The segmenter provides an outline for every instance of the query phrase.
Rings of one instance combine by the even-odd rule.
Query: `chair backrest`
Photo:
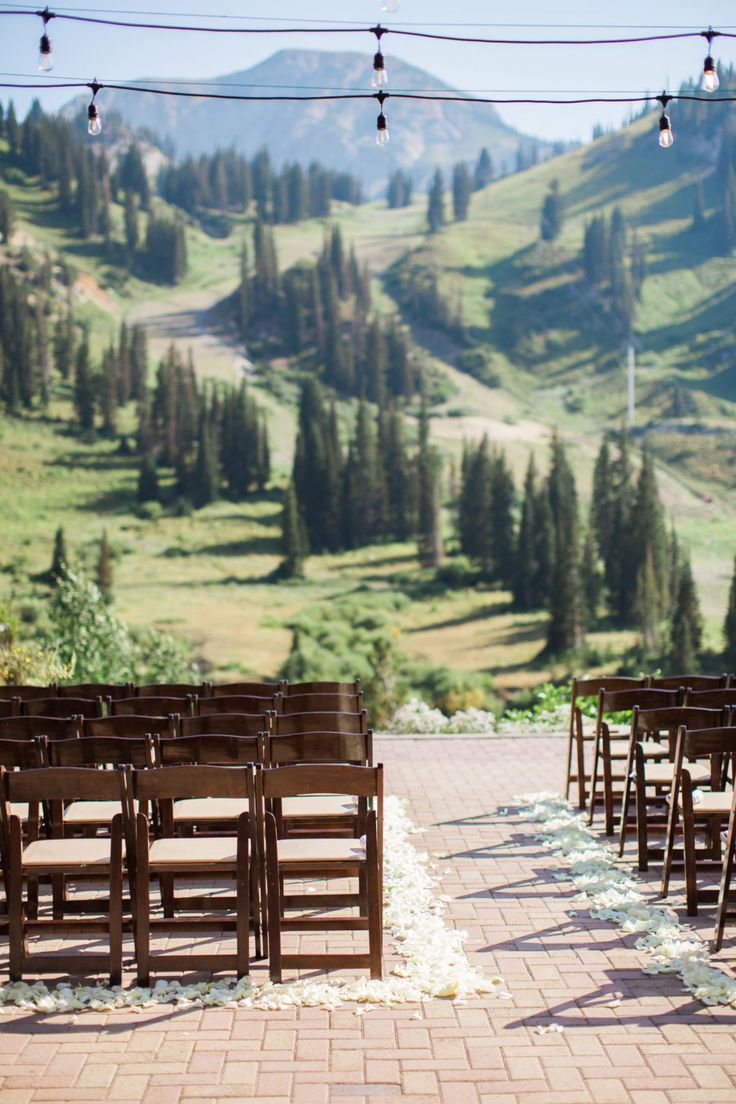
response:
[[[8,684],[0,687],[0,698],[8,700],[14,698],[18,698],[24,701],[35,699],[44,699],[58,696],[58,688],[55,684],[51,684],[43,686],[18,684]]]
[[[310,765],[300,764],[295,766],[286,766],[264,769],[257,772],[257,783],[260,793],[266,798],[277,798],[313,794],[343,794],[366,798],[375,797],[380,799],[383,795],[383,768],[381,764],[375,767],[330,764]]]
[[[684,675],[658,676],[652,676],[649,680],[650,688],[669,689],[678,689],[682,687],[697,691],[712,689],[724,688],[728,686],[729,676],[724,674],[718,676],[714,675],[682,674]]]
[[[356,693],[325,693],[303,694],[290,694],[281,698],[282,707],[280,711],[287,715],[296,713],[317,712],[328,712],[359,713],[363,707],[363,701],[362,692]]]
[[[126,739],[144,739],[148,734],[166,737],[177,735],[176,717],[172,715],[166,717],[131,714],[120,714],[99,718],[82,720],[81,736],[86,737]]]
[[[14,716],[18,714],[20,703],[20,699],[10,699],[0,698],[0,718]]]
[[[168,718],[172,714],[187,715],[194,715],[196,711],[196,699],[191,696],[184,697],[132,697],[121,699],[108,699],[107,705],[110,716],[127,715],[144,715],[150,717]]]
[[[209,696],[217,698],[221,697],[244,696],[267,698],[272,698],[276,693],[283,691],[286,685],[284,682],[234,682],[219,684],[210,684],[209,691]]]
[[[684,725],[689,730],[712,728],[721,725],[724,719],[722,710],[718,709],[681,706],[647,709],[641,709],[635,705],[632,716],[632,730],[636,736],[648,733],[666,732],[675,736],[679,728]]]
[[[626,712],[633,712],[635,705],[642,709],[648,709],[672,707],[680,704],[680,696],[678,690],[640,688],[636,689],[601,690],[599,694],[598,709],[598,726],[602,722],[607,714]]]
[[[736,707],[736,688],[723,688],[696,690],[690,687],[686,689],[685,702],[688,706],[711,708],[717,708]]]
[[[228,696],[224,696],[201,699],[199,703],[199,716],[205,716],[212,714],[234,713],[245,714],[263,714],[277,708],[278,696],[232,695]]]
[[[361,679],[357,678],[351,682],[329,681],[318,681],[293,683],[285,682],[283,688],[283,693],[287,696],[293,696],[303,694],[345,694],[354,695],[361,692]]]
[[[34,740],[22,740],[0,739],[0,765],[7,770],[20,769],[31,769],[48,765],[48,743],[44,737],[39,737]]]
[[[85,717],[101,717],[103,713],[103,704],[101,698],[55,698],[29,699],[21,703],[21,714],[27,716],[64,717],[80,716]]]
[[[4,794],[8,801],[54,801],[70,799],[89,800],[121,800],[124,770],[102,771],[95,768],[83,767],[45,767],[4,773]]]
[[[172,739],[161,739],[158,744],[158,763],[163,766],[178,764],[196,764],[225,766],[242,765],[261,762],[261,748],[258,736],[242,736],[212,733],[199,735],[182,736]]]
[[[176,697],[185,698],[189,696],[199,697],[208,695],[209,689],[209,684],[165,683],[159,684],[136,685],[132,696],[141,697],[158,697],[167,698]]]
[[[693,731],[681,729],[678,735],[678,740],[682,738],[682,747],[685,758],[691,759],[716,754],[736,754],[736,726],[721,726],[723,727],[712,728]]]
[[[206,797],[247,797],[252,791],[252,771],[249,767],[200,765],[185,765],[165,766],[152,770],[134,771],[132,777],[132,795],[140,801]]]
[[[77,718],[34,716],[19,716],[0,719],[0,739],[7,739],[31,741],[38,737],[45,736],[50,742],[59,739],[71,739],[80,737],[82,722],[81,718]]]
[[[354,733],[365,734],[368,730],[366,710],[355,713],[331,712],[302,713],[285,715],[277,714],[272,716],[272,731],[278,735],[286,735],[316,731],[321,732]]]
[[[259,732],[266,731],[270,728],[270,716],[264,713],[256,714],[222,713],[216,713],[192,717],[181,717],[179,724],[179,732],[181,737],[209,734],[218,734],[245,737],[256,737]]]
[[[277,736],[269,733],[264,736],[264,761],[268,767],[272,767],[302,763],[341,763],[365,766],[372,766],[373,749],[372,745],[373,735],[369,730],[366,734],[313,732]]]
[[[152,737],[145,739],[106,737],[82,737],[81,739],[57,741],[49,746],[49,765],[61,767],[84,766],[95,767],[129,765],[143,770],[156,755],[150,750],[154,742]]]
[[[612,676],[606,677],[572,678],[571,686],[571,704],[573,708],[579,698],[598,698],[600,691],[630,690],[644,687],[648,684],[646,678],[636,678]]]
[[[64,698],[74,697],[87,698],[97,697],[106,698],[121,698],[133,695],[133,683],[122,684],[100,683],[79,683],[67,685],[59,685],[58,690],[59,697]]]

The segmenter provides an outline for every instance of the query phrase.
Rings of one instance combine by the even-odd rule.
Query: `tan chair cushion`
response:
[[[671,783],[674,775],[674,765],[668,761],[660,763],[650,763],[646,765],[645,774],[647,784],[666,784]],[[699,764],[686,764],[684,765],[690,773],[693,782],[699,783],[708,782],[710,778],[710,768]]]
[[[233,837],[205,837],[167,838],[153,841],[149,850],[149,861],[151,866],[180,866],[184,868],[202,865],[203,866],[222,864],[232,866],[237,862],[237,839]]]
[[[122,812],[120,801],[74,801],[64,811],[64,822],[69,825],[90,824],[110,824],[114,816]]]
[[[733,792],[701,791],[694,798],[694,811],[696,815],[710,814],[719,815],[725,817],[730,815],[733,802]]]
[[[23,851],[23,868],[43,868],[55,866],[68,866],[107,865],[110,861],[110,838],[75,838],[32,841]]]
[[[668,746],[651,741],[645,741],[640,744],[642,748],[645,759],[659,759],[668,754]],[[611,759],[627,759],[629,752],[629,740],[615,740],[610,742]]]
[[[199,798],[195,799],[184,799],[174,802],[173,811],[174,821],[198,822],[213,821],[236,820],[242,812],[248,812],[248,800],[243,798]]]
[[[356,801],[343,795],[308,795],[282,798],[282,815],[287,818],[304,818],[338,816],[353,816],[357,814],[358,808]]]
[[[366,852],[358,839],[331,838],[308,838],[278,840],[278,862],[363,862],[366,857]]]

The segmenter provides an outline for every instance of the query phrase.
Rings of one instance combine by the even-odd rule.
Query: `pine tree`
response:
[[[490,524],[491,552],[493,567],[493,578],[501,582],[504,587],[511,588],[514,575],[515,561],[515,532],[513,515],[516,493],[512,474],[503,451],[497,451],[492,459],[490,475]]]
[[[429,190],[428,197],[427,220],[430,233],[437,233],[445,223],[444,191],[444,184],[441,170],[438,168],[435,173]]]
[[[599,565],[595,541],[589,527],[584,538],[579,571],[582,602],[583,621],[585,629],[592,629],[596,624],[602,592],[602,576]]]
[[[540,233],[543,241],[553,241],[559,236],[563,222],[563,207],[557,180],[553,180],[543,203],[540,222]]]
[[[148,361],[147,340],[145,328],[140,324],[135,324],[130,331],[129,357],[130,363],[130,397],[140,402],[144,393],[148,393],[147,383],[149,366]]]
[[[644,562],[640,564],[637,573],[636,602],[635,607],[637,625],[640,631],[643,649],[648,656],[656,656],[659,650],[661,614],[660,595],[651,547],[647,546]]]
[[[632,519],[633,495],[631,485],[631,465],[629,455],[629,440],[627,430],[623,426],[617,437],[618,455],[611,465],[611,537],[604,561],[606,587],[611,613],[618,623],[624,625],[631,622],[633,601],[636,587],[636,573],[631,571],[631,550],[633,538]]]
[[[440,530],[440,509],[439,486],[440,463],[438,453],[430,446],[429,429],[429,417],[426,396],[423,396],[419,424],[419,445],[417,460],[418,505],[417,509],[418,551],[419,562],[424,566],[436,567],[440,565],[444,557],[444,552]]]
[[[487,148],[483,148],[480,152],[474,173],[473,184],[473,189],[476,191],[480,190],[490,184],[493,179],[494,173],[493,163],[489,152]]]
[[[200,413],[196,459],[193,470],[191,487],[192,495],[192,501],[195,507],[200,508],[215,500],[217,496],[219,487],[219,467],[216,446],[212,426],[204,403]]]
[[[646,589],[647,601],[652,607],[654,618],[658,623],[665,615],[669,605],[669,549],[663,508],[659,496],[653,458],[649,449],[645,446],[642,453],[642,462],[637,483],[632,520],[632,528],[629,549],[629,571],[638,575],[649,561],[650,565],[646,570],[649,581]],[[637,609],[635,600],[632,613],[639,624],[650,615]]]
[[[681,554],[677,593],[670,625],[670,634],[669,661],[671,670],[676,673],[690,673],[698,670],[698,657],[702,644],[702,618],[689,559]]]
[[[513,605],[516,610],[523,611],[532,609],[534,605],[534,594],[533,585],[535,565],[535,546],[536,499],[537,495],[535,460],[532,452],[529,459],[525,477],[520,520],[517,536],[512,589],[513,593]]]
[[[726,645],[724,656],[726,661],[731,669],[736,665],[736,560],[729,590],[728,603],[724,626],[724,633]]]
[[[596,459],[593,476],[592,494],[590,506],[590,528],[595,536],[599,556],[604,563],[608,557],[613,537],[614,489],[612,483],[611,459],[608,439],[604,437]]]
[[[129,264],[131,264],[139,245],[139,198],[137,193],[131,190],[126,190],[124,206],[124,222],[125,246]]]
[[[463,161],[454,166],[452,181],[453,209],[455,221],[463,221],[467,219],[472,190],[471,179],[467,166]]]
[[[96,582],[107,604],[112,603],[113,572],[110,548],[106,529],[104,529],[101,537],[95,575]]]
[[[736,214],[734,210],[736,198],[736,177],[733,166],[729,166],[724,187],[723,200],[720,215],[717,221],[717,242],[719,250],[724,256],[730,256],[736,246]]]
[[[54,330],[53,344],[54,364],[63,379],[67,379],[71,372],[74,358],[74,322],[72,312],[70,308],[65,314],[60,314],[57,318]]]
[[[152,449],[146,449],[141,458],[137,489],[137,498],[139,503],[158,501],[160,496],[156,458]]]
[[[118,363],[114,348],[109,347],[103,357],[101,369],[101,384],[100,409],[102,417],[102,428],[105,433],[111,435],[115,433],[117,424],[117,410],[119,383],[118,378]]]
[[[61,526],[56,530],[52,556],[52,562],[48,574],[50,581],[55,584],[66,575],[68,564],[68,556],[64,530]]]
[[[552,455],[547,485],[553,522],[554,550],[550,595],[550,618],[547,635],[546,651],[553,656],[579,651],[582,641],[582,617],[579,566],[579,539],[577,509],[577,496],[573,474],[568,462],[562,443],[555,432],[552,441]]]
[[[80,428],[85,431],[90,431],[94,429],[95,404],[94,387],[89,359],[88,335],[84,333],[77,350],[75,369],[74,396],[75,409]]]
[[[282,533],[282,540],[281,547],[283,558],[280,568],[280,575],[284,578],[302,578],[304,573],[304,561],[307,553],[303,531],[304,527],[299,512],[296,491],[292,480],[288,486],[285,495],[281,521]]]

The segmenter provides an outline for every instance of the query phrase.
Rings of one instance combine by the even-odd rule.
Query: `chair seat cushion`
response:
[[[674,771],[674,766],[670,761],[659,763],[648,763],[645,769],[646,780],[648,784],[667,784],[672,782]],[[700,783],[707,782],[710,777],[710,767],[699,764],[689,764],[685,763],[693,782]]]
[[[367,854],[360,840],[353,838],[307,838],[291,838],[278,841],[278,860],[285,863],[314,862],[364,862]]]
[[[282,815],[287,818],[306,818],[332,816],[355,816],[358,810],[357,803],[353,800],[342,795],[307,795],[282,798]]]
[[[699,791],[694,797],[694,811],[696,815],[710,814],[719,815],[725,817],[730,815],[733,799],[733,792],[711,791]]]
[[[80,838],[68,839],[39,840],[29,843],[23,852],[23,868],[42,868],[54,866],[81,866],[108,865],[110,861],[110,838]]]
[[[645,759],[658,759],[667,755],[668,749],[666,745],[662,745],[652,741],[645,741],[640,743]],[[610,741],[610,750],[612,759],[627,759],[629,752],[629,740],[619,740]]]
[[[73,801],[64,811],[64,822],[69,825],[82,824],[109,824],[115,815],[121,813],[121,801]]]
[[[174,802],[173,811],[174,821],[200,822],[213,821],[236,820],[241,813],[248,811],[248,798],[224,798],[206,797],[182,799]]]
[[[149,851],[149,861],[151,866],[178,866],[189,868],[198,866],[223,865],[234,866],[237,860],[237,837],[228,837],[213,836],[209,837],[166,838],[153,841]]]

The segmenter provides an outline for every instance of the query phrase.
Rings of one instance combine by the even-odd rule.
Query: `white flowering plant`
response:
[[[414,697],[397,709],[387,724],[387,731],[398,734],[444,734],[473,733],[492,734],[496,727],[496,719],[493,713],[476,708],[461,709],[448,717],[440,709],[431,707],[418,698]]]

